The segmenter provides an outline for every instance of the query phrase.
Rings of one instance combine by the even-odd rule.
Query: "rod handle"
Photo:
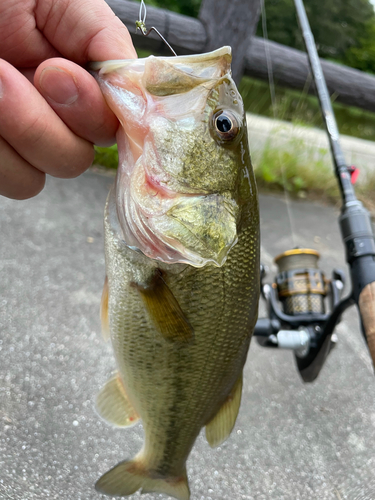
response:
[[[362,318],[362,322],[368,346],[373,363],[375,368],[375,281],[365,286],[359,296],[358,304],[360,312]]]

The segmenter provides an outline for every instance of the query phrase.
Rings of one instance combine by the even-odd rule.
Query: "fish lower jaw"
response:
[[[134,250],[139,251],[148,258],[168,264],[187,264],[196,268],[201,268],[207,265],[213,265],[217,267],[221,267],[225,264],[230,250],[238,242],[237,235],[225,245],[220,245],[217,249],[207,248],[194,250],[192,245],[187,246],[176,236],[158,230],[157,226],[156,219],[149,218],[146,223],[142,223],[140,227],[123,227],[125,241],[128,247]],[[197,248],[202,243],[197,241]]]
[[[126,244],[131,248],[136,248],[147,257],[168,264],[187,264],[197,268],[203,267],[210,263],[218,267],[223,265],[230,250],[237,241],[236,216],[233,209],[235,202],[220,194],[183,194],[166,190],[157,179],[147,175],[147,187],[144,183],[145,171],[142,181],[140,176],[136,176],[136,181],[132,187],[123,191],[117,198],[117,213]],[[152,191],[147,195],[147,188]]]
[[[196,268],[202,268],[208,265],[212,265],[216,267],[222,267],[225,263],[228,257],[228,254],[231,248],[237,243],[237,238],[230,247],[222,250],[217,256],[213,256],[208,258],[204,258],[198,254],[191,251],[185,248],[179,251],[178,247],[181,246],[177,243],[173,246],[153,244],[152,248],[149,246],[145,247],[139,243],[136,245],[126,245],[131,249],[135,251],[141,252],[144,256],[156,261],[166,264],[186,264]]]

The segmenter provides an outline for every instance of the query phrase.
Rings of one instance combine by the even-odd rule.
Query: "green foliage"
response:
[[[361,70],[364,71],[375,73],[375,24],[373,21],[369,21],[365,26],[363,32],[356,42],[356,44],[348,49],[346,53],[344,62],[348,65]]]
[[[255,175],[258,187],[261,191],[274,192],[283,192],[285,188],[291,196],[302,198],[318,199],[332,202],[336,202],[341,199],[339,188],[331,166],[325,159],[328,152],[324,149],[317,151],[313,149],[309,150],[305,143],[301,140],[294,138],[280,148],[272,146],[272,136],[268,141],[261,157],[255,166]],[[373,194],[375,190],[375,172],[367,174],[366,181],[356,186],[356,195],[373,214],[375,214],[375,203]]]
[[[327,150],[315,151],[309,151],[304,141],[294,138],[280,148],[272,145],[273,141],[272,137],[268,140],[261,157],[257,163],[255,173],[257,184],[260,189],[271,191],[284,191],[284,187],[291,194],[299,197],[314,196],[318,196],[330,199],[336,199],[339,194],[336,180],[334,177],[332,169],[324,160]]]
[[[346,53],[357,45],[364,33],[368,33],[367,41],[373,40],[371,44],[375,45],[374,31],[370,28],[375,25],[375,16],[373,7],[368,0],[304,0],[305,7],[320,56],[348,63]],[[268,34],[268,38],[279,43],[303,50],[303,41],[296,18],[296,14],[293,0],[265,0]],[[263,36],[261,23],[259,23],[257,32],[258,36]],[[355,63],[355,51],[351,55],[351,61]]]
[[[94,164],[103,166],[104,167],[112,169],[117,169],[118,163],[118,157],[117,144],[107,148],[95,146],[95,155]]]

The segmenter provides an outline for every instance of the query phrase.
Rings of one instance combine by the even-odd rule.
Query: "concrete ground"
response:
[[[91,172],[71,181],[49,179],[45,191],[34,199],[21,203],[0,197],[0,498],[16,500],[105,500],[93,488],[96,478],[119,461],[134,455],[142,446],[142,426],[124,430],[114,429],[101,420],[94,411],[94,396],[115,368],[111,347],[101,339],[98,308],[104,276],[102,211],[111,179]],[[246,366],[243,400],[235,430],[229,440],[217,450],[211,450],[201,434],[187,463],[193,500],[375,500],[375,382],[366,348],[360,334],[356,309],[349,309],[337,331],[339,341],[315,384],[304,385],[298,375],[291,352],[266,350],[253,341]],[[315,248],[322,253],[321,266],[328,274],[335,265],[344,267],[344,256],[337,225],[335,208],[304,202],[292,202],[295,241],[292,241],[285,203],[282,198],[261,195],[262,260],[270,266],[274,256],[296,244]],[[144,500],[167,498],[157,495],[144,495]],[[138,492],[131,499],[141,498]]]

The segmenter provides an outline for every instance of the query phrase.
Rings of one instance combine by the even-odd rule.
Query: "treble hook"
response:
[[[146,6],[144,2],[144,0],[141,0],[140,8],[139,13],[139,20],[135,22],[136,26],[136,31],[139,29],[144,36],[148,36],[151,31],[155,31],[157,34],[168,47],[170,49],[174,56],[177,56],[177,54],[166,40],[155,27],[151,27],[147,32],[145,21],[146,22],[147,11]]]

